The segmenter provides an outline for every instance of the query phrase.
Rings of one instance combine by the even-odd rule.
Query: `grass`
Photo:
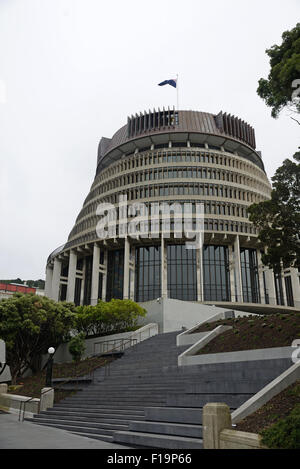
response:
[[[71,363],[53,364],[53,378],[68,378],[88,375],[90,373],[96,368],[104,366],[105,362],[113,360],[113,358],[107,358],[96,357],[92,358],[88,358],[77,363]],[[14,394],[31,397],[40,398],[42,388],[45,387],[46,370],[39,372],[32,376],[18,379],[16,386],[9,386],[8,391],[9,393]],[[56,403],[68,396],[74,394],[74,391],[69,391],[55,390],[54,401]]]
[[[216,321],[211,323],[206,323],[193,332],[201,332],[210,331],[221,325],[231,326],[233,329],[226,331],[215,338],[199,351],[198,354],[219,353],[256,349],[291,346],[293,340],[300,338],[300,313],[283,313],[267,315],[242,317]],[[242,431],[255,433],[259,433],[275,424],[284,418],[288,417],[295,407],[300,401],[300,379],[288,388],[272,398],[269,402],[237,424],[236,429]]]
[[[268,428],[282,419],[287,417],[290,413],[300,402],[300,379],[285,390],[275,396],[263,406],[255,412],[244,419],[236,425],[235,429],[241,431],[256,433],[260,433],[267,428]]]
[[[221,325],[231,326],[233,328],[226,331],[215,338],[199,351],[198,354],[219,353],[256,349],[291,346],[293,340],[300,339],[300,313],[287,313],[285,314],[276,314],[225,319],[202,325],[195,332],[201,332],[210,331]]]

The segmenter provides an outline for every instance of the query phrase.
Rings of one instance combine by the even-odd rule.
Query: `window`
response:
[[[167,245],[168,285],[168,297],[188,301],[197,301],[197,279],[196,256],[196,251],[193,249],[187,249],[185,245]]]
[[[230,278],[229,271],[228,250],[228,246],[212,246],[204,245],[203,254],[203,276],[204,280],[203,284],[204,292],[204,300],[209,301],[230,301]]]
[[[149,247],[140,247],[136,248],[135,277],[135,301],[149,301],[161,296],[161,250],[160,246],[151,246]]]
[[[243,293],[243,301],[246,302],[258,303],[262,300],[260,298],[259,288],[258,265],[257,258],[257,254],[255,249],[251,249],[241,248],[240,254],[241,258],[242,289]]]

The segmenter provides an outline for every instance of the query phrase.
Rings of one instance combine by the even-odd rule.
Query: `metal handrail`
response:
[[[20,418],[22,406],[24,403],[24,406],[22,418],[23,423],[24,419],[26,404],[36,398],[32,397],[25,401],[21,401],[20,405],[19,414],[19,420],[20,422]],[[110,376],[110,360],[105,360],[103,366],[105,367],[104,370],[104,376]],[[122,340],[122,347],[124,346],[124,342],[133,342],[138,343],[138,339],[129,338],[127,339],[117,339],[114,341],[121,340]],[[121,351],[116,349],[119,347],[115,347],[103,353],[97,358],[102,358],[102,357],[115,351]],[[62,386],[66,384],[75,378],[81,377],[79,375],[75,375],[77,376],[70,377],[59,386]],[[89,375],[93,374],[92,382],[93,380],[94,382],[94,372],[98,367],[99,369],[99,365],[95,366],[89,371]],[[52,387],[41,393],[41,396],[52,390]],[[110,341],[106,341],[102,342],[94,343],[94,347],[97,344],[107,342],[112,342]],[[139,332],[140,338],[140,342],[141,340],[141,336],[142,332]],[[40,409],[40,403],[39,401],[38,412]],[[150,336],[150,329],[152,328],[149,328],[149,338]]]
[[[111,343],[115,344],[118,342],[120,342],[120,344],[112,349],[104,352],[99,352],[102,354],[107,354],[113,351],[118,349],[118,351],[124,351],[126,342],[130,342],[130,344],[134,343],[135,345],[138,343],[138,339],[128,338],[120,338],[122,339],[117,339],[104,341],[96,342],[92,345],[94,345],[94,354],[96,353],[95,348],[98,345],[107,344]]]

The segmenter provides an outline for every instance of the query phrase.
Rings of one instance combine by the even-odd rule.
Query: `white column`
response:
[[[295,307],[300,307],[300,275],[297,268],[292,268],[290,269],[291,275],[291,279],[293,295],[294,303]]]
[[[235,282],[235,267],[233,250],[233,246],[229,244],[228,248],[229,268],[230,288],[231,301],[236,301],[235,295],[236,297]]]
[[[129,289],[130,287],[130,299],[134,300],[135,296],[135,248],[133,247],[131,247],[130,266],[130,284]]]
[[[85,280],[86,270],[86,260],[84,257],[83,261],[82,278],[81,288],[80,301],[80,305],[83,305],[84,297]]]
[[[100,248],[95,242],[93,249],[93,256],[92,275],[91,296],[91,305],[96,305],[98,302],[99,280],[99,274],[100,252]]]
[[[257,249],[257,253],[258,269],[259,286],[260,298],[261,303],[264,303],[265,305],[265,294],[263,278],[263,272],[264,268],[261,257],[261,253],[260,249]]]
[[[54,259],[54,264],[52,282],[52,293],[51,298],[56,301],[60,300],[59,299],[60,280],[61,274],[61,261],[57,258]]]
[[[46,273],[45,290],[45,296],[49,297],[50,299],[52,296],[52,286],[53,272],[53,268],[47,267],[46,269]]]
[[[276,305],[277,304],[276,299],[276,293],[275,286],[274,273],[272,269],[266,268],[265,272],[267,288],[268,293],[269,297],[269,304],[274,305]]]
[[[75,292],[76,271],[77,261],[77,255],[75,251],[71,250],[70,253],[69,259],[68,278],[67,291],[66,300],[69,302],[74,302]]]
[[[161,241],[161,294],[162,298],[167,298],[168,296],[167,283],[167,252],[163,236],[162,234]]]
[[[129,293],[129,271],[130,251],[130,246],[129,242],[128,237],[125,238],[124,255],[124,273],[123,292],[123,299],[128,299]]]
[[[237,235],[235,239],[234,246],[234,264],[235,272],[236,288],[237,296],[236,301],[239,302],[243,302],[242,280],[241,268],[240,253],[240,247],[239,236]]]
[[[106,297],[107,281],[107,275],[108,257],[108,253],[107,249],[105,249],[104,254],[104,262],[103,267],[102,290],[102,300],[105,301],[106,301]]]
[[[203,249],[204,245],[202,244],[196,251],[196,257],[197,277],[197,301],[204,301],[204,287],[203,266]]]

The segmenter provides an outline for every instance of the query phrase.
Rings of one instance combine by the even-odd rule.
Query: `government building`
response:
[[[95,178],[66,243],[50,254],[46,269],[46,295],[55,300],[67,300],[79,305],[96,304],[100,298],[106,302],[113,298],[129,298],[140,303],[166,298],[255,312],[270,312],[288,310],[300,310],[299,270],[290,268],[278,275],[262,264],[261,257],[265,248],[258,240],[258,232],[249,220],[247,209],[250,205],[270,198],[271,186],[266,174],[261,154],[256,148],[254,129],[239,118],[222,112],[216,115],[197,111],[179,111],[169,108],[141,113],[127,118],[127,124],[116,131],[112,138],[100,138]],[[199,206],[201,210],[202,235],[201,242],[192,244],[190,234],[196,229]],[[183,230],[179,211],[172,210],[174,206],[181,208],[189,229]],[[105,207],[114,207],[105,212]]]

